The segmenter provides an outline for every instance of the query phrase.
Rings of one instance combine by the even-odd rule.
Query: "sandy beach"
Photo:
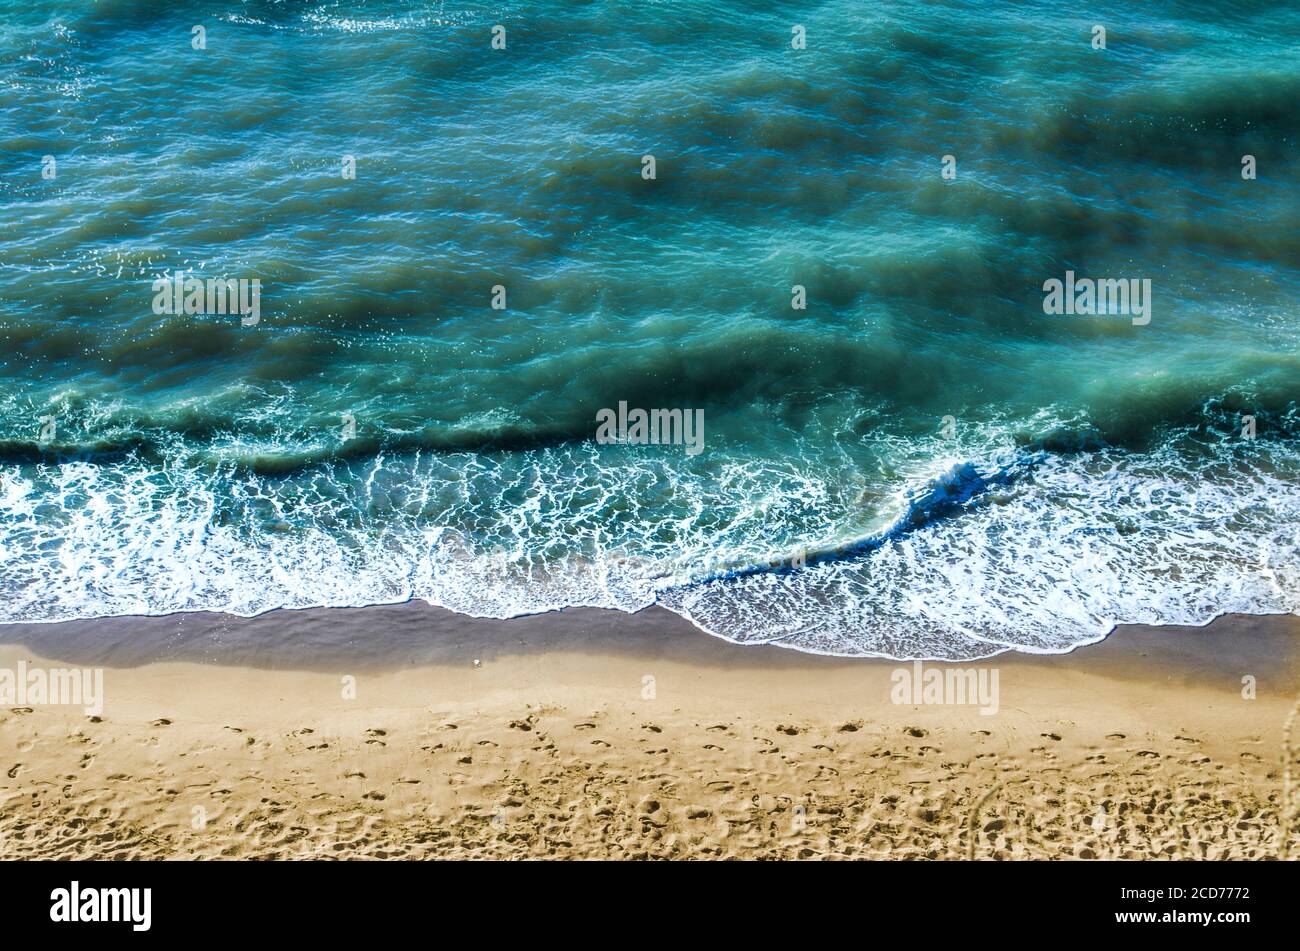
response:
[[[0,853],[5,858],[931,858],[1275,858],[1284,852],[1285,725],[1300,692],[1300,618],[1231,616],[1203,628],[1121,628],[1101,643],[1061,656],[1006,655],[962,668],[983,691],[956,698],[942,686],[948,665],[823,657],[719,642],[658,608],[631,615],[580,609],[509,621],[475,620],[416,603],[389,607],[278,612],[247,620],[208,614],[7,627],[0,668],[103,668],[103,711],[72,705],[5,705],[0,713]],[[929,679],[939,693],[906,693]]]

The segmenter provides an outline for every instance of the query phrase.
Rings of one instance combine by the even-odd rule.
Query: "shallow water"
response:
[[[832,653],[964,659],[1008,649],[1057,652],[1100,638],[1116,623],[1199,624],[1218,614],[1300,611],[1300,168],[1300,9],[1268,4],[1104,4],[1083,17],[1067,4],[860,4],[544,3],[502,14],[495,6],[400,3],[0,4],[0,620],[11,621],[426,600],[472,615],[509,616],[583,604],[634,610],[656,601],[722,638]],[[619,406],[704,410],[704,448],[597,444],[596,414]],[[261,281],[259,321],[228,314],[155,314],[153,281],[176,275]],[[1152,282],[1145,316],[1044,314],[1044,281],[1077,277]],[[806,27],[807,49],[791,49],[792,24]],[[1107,26],[1106,50],[1091,47],[1093,24]],[[490,48],[496,23],[506,26],[506,50]],[[1255,156],[1257,178],[1242,179],[1242,155]],[[807,309],[792,309],[792,286],[806,288]],[[206,49],[192,49],[192,26],[205,26]]]

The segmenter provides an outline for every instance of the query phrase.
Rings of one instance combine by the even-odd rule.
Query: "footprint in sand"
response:
[[[166,718],[160,718],[151,722],[151,726],[158,727],[171,725],[172,721]]]

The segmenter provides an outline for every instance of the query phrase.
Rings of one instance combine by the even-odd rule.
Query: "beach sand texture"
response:
[[[471,622],[420,605],[337,612],[285,612],[252,621],[186,617],[189,632],[172,643],[213,646],[212,629],[272,624],[297,630],[342,624],[401,644],[403,632],[441,623],[471,630],[411,664],[348,668],[336,659],[275,669],[173,661],[105,669],[105,708],[97,719],[67,705],[0,710],[0,854],[5,858],[931,858],[1275,858],[1284,853],[1284,728],[1300,690],[1296,659],[1300,619],[1227,617],[1204,629],[1122,628],[1107,641],[1064,657],[998,657],[983,666],[999,671],[999,710],[986,716],[975,705],[893,704],[895,662],[836,659],[728,645],[678,625],[667,613],[570,612],[505,622]],[[88,663],[86,658],[42,660],[21,646],[0,648],[5,665]],[[136,630],[177,624],[176,619],[135,619]],[[1242,697],[1245,676],[1256,677],[1256,699]]]

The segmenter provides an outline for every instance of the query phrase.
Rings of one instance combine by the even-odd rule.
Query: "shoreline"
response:
[[[1282,852],[1283,729],[1300,693],[1300,617],[1228,615],[1202,628],[1122,627],[1100,643],[1062,655],[1005,654],[976,664],[924,663],[925,670],[997,672],[996,713],[969,702],[894,702],[911,663],[805,654],[782,648],[732,645],[665,611],[625,615],[593,609],[478,623],[423,605],[384,608],[313,609],[247,619],[179,617],[80,622],[71,630],[35,624],[51,636],[0,647],[0,664],[103,665],[106,703],[97,721],[71,706],[0,707],[0,856],[114,858],[420,858],[424,857],[643,858],[1003,858],[1278,857]],[[1255,678],[1254,700],[1242,693],[1246,676]]]
[[[475,617],[414,598],[400,602],[339,607],[277,608],[247,617],[209,610],[0,624],[0,649],[23,646],[44,658],[79,665],[135,666],[180,661],[274,669],[325,670],[325,663],[366,670],[392,670],[412,666],[462,663],[469,653],[479,657],[534,651],[571,650],[612,653],[669,651],[725,666],[749,662],[775,663],[778,656],[809,659],[811,663],[883,664],[988,665],[1053,658],[1111,659],[1130,650],[1151,651],[1187,662],[1203,650],[1194,632],[1218,632],[1228,627],[1247,636],[1217,642],[1215,657],[1260,652],[1265,659],[1289,644],[1285,629],[1300,633],[1300,615],[1223,613],[1200,625],[1118,623],[1101,639],[1059,652],[1034,652],[1010,647],[988,657],[967,661],[817,653],[775,643],[739,644],[706,631],[687,618],[656,604],[631,613],[609,608],[579,606],[505,618]],[[379,628],[384,634],[359,644],[356,631]]]

